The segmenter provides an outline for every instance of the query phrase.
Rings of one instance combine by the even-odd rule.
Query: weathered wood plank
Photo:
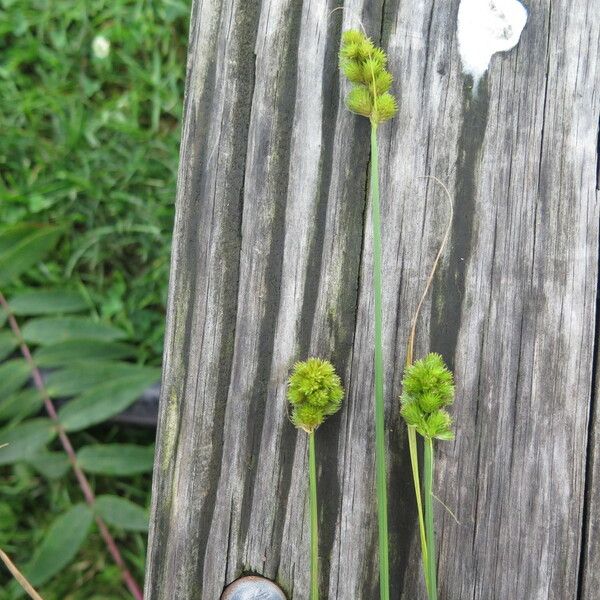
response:
[[[217,599],[225,585],[247,571],[276,579],[292,598],[308,598],[306,440],[287,421],[284,384],[293,361],[313,353],[333,359],[348,389],[343,412],[318,430],[321,515],[322,594],[326,598],[377,598],[372,399],[371,251],[366,196],[368,124],[345,111],[336,60],[340,31],[362,20],[367,31],[387,47],[401,105],[396,119],[381,129],[381,145],[387,421],[389,428],[392,597],[424,597],[405,440],[397,403],[409,322],[446,221],[442,191],[421,175],[434,174],[446,182],[454,195],[455,213],[449,249],[420,325],[416,351],[441,350],[455,367],[458,385],[456,443],[440,445],[437,495],[458,514],[459,526],[442,508],[438,512],[441,598],[576,598],[582,538],[598,258],[597,128],[600,111],[599,28],[592,16],[593,0],[531,2],[529,21],[517,50],[496,57],[476,99],[461,74],[455,36],[458,2],[346,2],[344,11],[330,12],[338,3],[312,0],[195,0],[192,17],[185,116],[182,144],[146,592],[147,599]],[[592,598],[597,585],[587,574],[600,559],[595,545],[585,548],[581,598]],[[588,541],[596,524],[597,500],[592,492],[588,509]]]

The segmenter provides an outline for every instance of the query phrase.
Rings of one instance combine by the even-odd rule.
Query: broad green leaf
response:
[[[24,359],[14,359],[0,364],[0,399],[3,398],[19,389],[28,379],[30,376],[30,369],[27,363]]]
[[[14,349],[18,346],[18,341],[11,331],[0,331],[0,361],[3,360],[12,353]]]
[[[43,452],[28,458],[26,462],[42,475],[50,479],[57,479],[63,476],[70,469],[70,463],[65,453],[59,452]]]
[[[54,367],[58,366],[69,365],[75,362],[93,359],[106,361],[120,359],[130,357],[135,355],[135,348],[118,342],[108,342],[97,340],[82,340],[71,340],[48,346],[38,348],[34,355],[37,365],[45,367]]]
[[[53,439],[56,434],[55,428],[50,420],[41,418],[26,421],[13,427],[0,430],[0,445],[7,444],[6,446],[0,449],[0,465],[4,465],[9,464],[27,459],[38,453],[40,449]]]
[[[18,419],[22,419],[35,413],[39,410],[43,403],[42,397],[37,389],[33,387],[29,387],[13,393],[5,397],[0,397],[0,420]]]
[[[25,566],[24,573],[34,587],[42,585],[59,572],[72,561],[88,535],[93,518],[93,513],[87,505],[82,503],[74,506],[65,513],[54,520],[39,547],[35,552],[29,564]]]
[[[120,413],[128,407],[146,390],[148,386],[157,381],[161,372],[156,368],[154,377],[149,377],[147,372],[138,375],[134,375],[103,383],[90,389],[61,408],[59,418],[64,427],[69,431],[76,431],[104,421]]]
[[[93,339],[105,341],[113,341],[125,337],[124,332],[108,324],[94,321],[88,318],[80,317],[53,317],[33,319],[27,322],[22,330],[23,336],[27,342],[45,345],[61,343],[68,340],[81,339]]]
[[[77,454],[77,462],[83,470],[90,473],[123,476],[153,471],[154,447],[128,444],[97,444],[83,447]]]
[[[96,498],[95,510],[105,521],[108,524],[123,530],[130,531],[139,531],[144,532],[148,530],[148,526],[149,516],[147,511],[143,508],[126,499],[110,495],[103,495]]]
[[[9,300],[9,304],[13,313],[17,315],[37,315],[70,313],[84,310],[89,307],[81,294],[75,291],[63,290],[32,290],[16,295]]]
[[[86,361],[76,363],[72,366],[50,373],[46,379],[46,387],[51,397],[61,397],[72,396],[86,391],[105,382],[114,381],[118,379],[137,377],[145,378],[152,382],[156,377],[156,369],[123,362],[106,362]]]
[[[4,238],[0,255],[0,285],[5,284],[13,279],[44,258],[49,251],[55,246],[62,232],[61,228],[49,226],[35,226],[27,232],[23,229],[18,230],[20,234],[24,231],[24,235],[15,235],[4,232]],[[11,240],[14,243],[7,243],[7,239]]]

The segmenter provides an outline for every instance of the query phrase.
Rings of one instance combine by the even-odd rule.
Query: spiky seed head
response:
[[[368,87],[373,88],[373,83],[377,77],[382,71],[381,66],[374,60],[369,58],[362,62],[363,78],[363,83]]]
[[[427,417],[424,429],[429,437],[434,438],[451,439],[449,436],[453,437],[452,426],[452,420],[447,411],[440,409]]]
[[[359,45],[358,43],[358,53],[357,58],[363,61],[368,60],[372,55],[375,49],[373,42],[369,38],[365,37]]]
[[[396,113],[398,109],[396,100],[394,96],[387,92],[377,97],[376,106],[374,117],[377,123],[385,122],[393,117]]]
[[[393,79],[392,75],[387,71],[382,71],[375,77],[375,87],[378,97],[390,89]]]
[[[350,59],[347,59],[341,62],[341,67],[344,74],[352,83],[362,83],[363,78],[363,74],[362,63],[358,61]]]
[[[288,391],[287,396],[292,408],[291,421],[298,427],[308,432],[312,432],[324,421],[325,417],[333,414],[339,410],[344,393],[339,376],[337,375],[333,366],[329,361],[316,358],[310,358],[305,361],[296,363],[288,383]]]
[[[340,68],[353,85],[351,90],[347,97],[346,102],[349,109],[356,113],[370,118],[373,123],[378,123],[388,120],[395,114],[397,107],[394,97],[388,92],[392,83],[392,75],[386,71],[387,57],[383,50],[375,47],[372,41],[358,30],[348,30],[342,34],[342,42],[340,52]]]
[[[347,96],[346,101],[349,110],[360,115],[368,117],[370,116],[373,110],[372,99],[368,89],[363,86],[358,87],[354,87]]]
[[[423,426],[424,422],[423,415],[417,403],[413,401],[407,401],[402,403],[401,412],[401,416],[403,417],[407,424],[418,428]]]
[[[374,48],[371,54],[371,58],[378,64],[381,70],[385,69],[387,65],[387,56],[385,52],[380,48]]]
[[[348,60],[360,61],[360,57],[361,53],[360,48],[361,48],[359,43],[350,43],[346,45],[343,45],[340,51],[339,57],[340,59],[340,63],[344,63],[342,62]]]
[[[342,37],[342,46],[346,46],[353,43],[358,44],[362,42],[365,38],[364,34],[360,31],[355,29],[350,29],[343,32]]]
[[[405,393],[412,397],[418,397],[430,392],[434,392],[440,397],[443,406],[447,406],[453,402],[454,392],[454,384],[452,372],[447,367],[441,355],[434,353],[430,353],[425,357],[417,361],[412,365],[406,369],[403,381],[403,388]]]
[[[452,419],[444,407],[450,405],[454,398],[454,383],[452,374],[439,354],[432,353],[407,368],[402,382],[403,388],[401,414],[408,425],[416,427],[418,432],[425,437],[443,440],[449,440],[455,438],[452,429]]]
[[[421,410],[424,414],[430,414],[442,408],[444,404],[442,400],[439,395],[435,392],[427,392],[415,398]]]

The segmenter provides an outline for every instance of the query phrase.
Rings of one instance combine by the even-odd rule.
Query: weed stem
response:
[[[433,498],[433,477],[434,469],[433,440],[429,437],[424,437],[424,471],[425,513],[426,531],[428,554],[428,572],[426,576],[428,580],[428,586],[429,600],[437,600],[437,584],[436,561]]]
[[[378,170],[377,123],[371,120],[371,157],[370,184],[372,204],[373,252],[373,264],[375,351],[375,425],[376,447],[376,482],[378,513],[379,560],[380,580],[380,600],[389,600],[389,559],[388,536],[387,488],[384,412],[383,376],[382,305],[382,258],[381,225]]]
[[[319,596],[318,544],[318,514],[317,491],[316,459],[315,444],[315,432],[314,430],[309,433],[309,471],[310,505],[311,541],[311,600],[318,600]]]

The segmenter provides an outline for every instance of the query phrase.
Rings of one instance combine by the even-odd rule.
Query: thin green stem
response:
[[[313,429],[309,434],[309,493],[311,536],[311,600],[318,600],[319,596],[318,544],[318,516],[317,493],[316,459],[315,444],[315,433]]]
[[[428,564],[429,596],[430,600],[437,600],[436,550],[435,545],[434,515],[433,508],[433,477],[434,471],[433,440],[427,436],[424,440],[424,465],[425,521],[428,553]]]
[[[370,184],[372,204],[373,250],[373,276],[375,320],[375,425],[376,447],[376,482],[378,513],[379,558],[380,582],[380,600],[389,600],[389,560],[388,537],[387,492],[386,459],[384,419],[383,374],[382,310],[382,262],[381,221],[379,195],[378,166],[377,124],[371,121],[371,157]]]
[[[416,428],[413,426],[408,426],[408,434],[412,473],[418,512],[418,518],[421,548],[423,568],[428,598],[430,598],[428,552],[422,499],[420,481]]]

